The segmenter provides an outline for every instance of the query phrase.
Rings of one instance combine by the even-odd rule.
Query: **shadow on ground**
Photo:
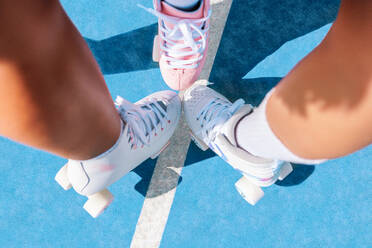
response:
[[[210,77],[210,81],[214,83],[213,88],[224,93],[231,100],[235,100],[242,97],[247,101],[256,105],[260,102],[268,90],[277,84],[280,78],[243,79],[244,76],[260,62],[279,48],[286,42],[307,34],[333,21],[336,16],[340,0],[303,1],[293,0],[272,1],[262,0],[245,1],[247,0],[234,0],[231,7],[229,15]]]
[[[151,180],[152,175],[154,171],[156,165],[157,159],[147,159],[147,160],[133,170],[137,175],[141,177],[141,179],[135,186],[135,190],[145,197]],[[170,188],[168,191],[171,190]]]
[[[152,46],[154,37],[157,31],[157,23],[122,34],[98,41],[86,38],[85,39],[93,53],[100,67],[103,74],[112,74],[157,68],[158,64],[152,61]]]
[[[283,181],[279,181],[279,180],[274,184],[281,186],[290,186],[297,185],[301,183],[307,179],[314,171],[315,170],[315,166],[314,165],[310,165],[296,164],[292,163],[293,168],[293,172],[286,177]]]
[[[170,168],[162,168],[165,170],[162,174],[167,176],[164,176],[168,181],[173,182],[173,178],[178,178],[178,182],[174,183],[166,183],[159,185],[158,189],[152,193],[148,194],[148,190],[154,170],[156,165],[157,159],[148,159],[139,166],[133,170],[137,175],[141,177],[141,179],[135,186],[135,190],[145,197],[151,198],[155,197],[168,192],[178,185],[178,184],[182,182],[182,176],[180,176],[174,171]]]

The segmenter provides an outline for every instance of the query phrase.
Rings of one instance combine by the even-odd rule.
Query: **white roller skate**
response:
[[[134,104],[127,101],[120,97],[117,98],[117,104],[119,113],[124,124],[121,135],[115,145],[106,152],[95,158],[83,161],[69,160],[67,164],[59,170],[55,178],[58,183],[66,190],[72,187],[80,194],[87,196],[88,199],[84,206],[85,210],[93,217],[99,216],[114,198],[106,188],[110,185],[115,182],[150,157],[155,159],[168,144],[170,137],[173,135],[181,114],[181,104],[180,99],[176,93],[171,91],[161,91],[153,94],[141,100]]]
[[[220,94],[204,85],[194,85],[185,92],[184,97],[184,106],[185,118],[192,131],[191,136],[195,143],[203,150],[211,149],[235,169],[241,172],[243,177],[234,185],[242,197],[253,206],[263,197],[264,193],[261,188],[269,186],[276,182],[277,179],[282,180],[292,171],[292,167],[290,163],[285,163],[275,160],[271,160],[257,157],[238,147],[235,138],[235,129],[236,125],[241,118],[253,112],[252,106],[244,104],[244,100],[240,99],[232,103]]]

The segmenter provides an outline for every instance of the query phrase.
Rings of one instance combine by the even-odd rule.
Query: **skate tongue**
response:
[[[203,2],[200,3],[200,7],[197,10],[193,11],[183,11],[176,8],[170,5],[164,1],[161,1],[161,7],[162,11],[161,12],[167,15],[180,18],[191,19],[198,19],[203,17],[204,6]]]

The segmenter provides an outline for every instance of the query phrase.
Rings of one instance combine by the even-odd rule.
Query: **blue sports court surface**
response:
[[[54,181],[55,174],[66,161],[61,158],[0,138],[0,247],[67,247],[71,248],[96,247],[232,248],[247,247],[372,247],[372,174],[371,170],[372,152],[371,146],[351,155],[316,166],[295,165],[294,172],[285,180],[265,189],[265,197],[254,207],[245,202],[235,190],[234,184],[241,176],[211,151],[202,152],[190,141],[182,122],[170,147],[156,160],[148,160],[109,188],[116,198],[103,215],[96,219],[91,218],[82,207],[86,198],[77,194],[73,190],[65,191]],[[264,96],[292,67],[321,41],[335,19],[340,1],[332,0],[232,0],[214,0],[213,5],[210,62],[204,73],[204,78],[215,83],[211,86],[233,100],[241,97],[256,106]],[[113,97],[120,95],[131,101],[136,101],[152,92],[168,89],[162,79],[158,66],[151,58],[153,37],[157,31],[157,19],[137,6],[137,2],[151,8],[152,1],[148,0],[63,0],[62,5],[90,46],[101,68]]]

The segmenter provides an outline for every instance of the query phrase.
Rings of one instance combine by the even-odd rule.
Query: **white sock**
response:
[[[198,3],[202,0],[164,0],[164,1],[173,6],[179,9],[187,11],[192,10],[193,10],[200,4]]]
[[[314,160],[301,158],[291,152],[276,136],[271,129],[266,117],[266,106],[268,100],[275,88],[269,92],[259,106],[250,114],[242,119],[238,124],[236,128],[236,139],[238,144],[244,149],[250,153],[257,156],[270,159],[276,159],[291,162],[305,164],[318,164],[327,160],[325,159],[318,159]]]

